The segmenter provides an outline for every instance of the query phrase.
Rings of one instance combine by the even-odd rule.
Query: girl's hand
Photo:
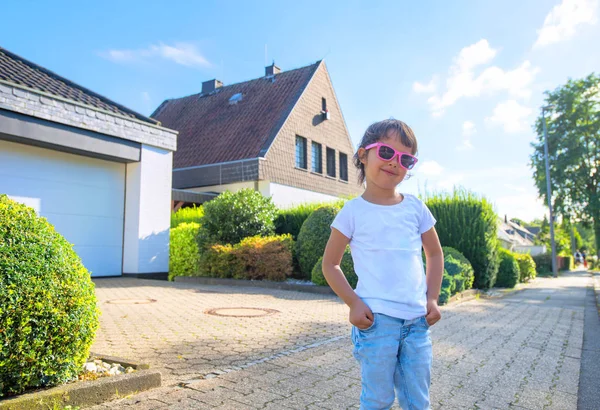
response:
[[[349,320],[351,324],[362,330],[366,329],[373,325],[374,317],[372,312],[370,308],[358,297],[350,306]]]
[[[436,300],[431,299],[427,301],[427,312],[426,317],[427,323],[431,326],[438,322],[441,318],[441,312],[438,305]]]

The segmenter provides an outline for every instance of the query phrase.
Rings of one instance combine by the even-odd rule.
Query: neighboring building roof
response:
[[[541,227],[527,226],[526,229],[531,233],[534,235],[536,235],[541,231]]]
[[[99,109],[136,119],[153,124],[158,122],[129,109],[69,80],[56,74],[5,49],[0,46],[0,80],[32,89],[93,107]]]
[[[514,245],[525,246],[534,246],[533,242],[529,239],[520,235],[516,227],[523,228],[516,224],[509,221],[507,223],[503,218],[498,218],[498,238],[513,243]]]
[[[312,65],[236,84],[221,87],[206,95],[202,93],[163,102],[152,115],[165,126],[179,131],[178,142],[178,151],[174,154],[173,163],[174,169],[263,157],[314,74],[321,63],[320,61]]]

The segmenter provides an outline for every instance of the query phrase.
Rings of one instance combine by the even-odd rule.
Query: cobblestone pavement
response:
[[[149,409],[160,408],[187,409],[357,409],[360,392],[359,368],[352,356],[346,307],[334,297],[266,289],[208,286],[127,279],[97,279],[97,293],[102,312],[101,325],[92,351],[148,362],[163,373],[163,387],[94,407],[98,409],[113,408]],[[496,299],[479,299],[443,307],[443,320],[431,328],[434,350],[431,396],[433,409],[576,409],[583,330],[584,297],[592,278],[584,272],[577,272],[554,279],[539,278],[524,290]],[[269,316],[248,318],[213,317],[202,312],[215,307],[257,307],[275,309],[281,312]],[[149,304],[113,304],[106,301],[145,298],[158,300]]]

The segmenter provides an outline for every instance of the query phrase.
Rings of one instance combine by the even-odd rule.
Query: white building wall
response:
[[[303,203],[314,202],[331,202],[341,199],[338,197],[334,196],[294,187],[273,183],[268,183],[269,191],[267,195],[272,197],[274,202],[278,207],[283,209],[292,207]]]
[[[141,159],[139,163],[127,164],[125,219],[124,252],[123,273],[149,273],[168,272],[169,258],[169,239],[172,173],[172,152],[151,146],[142,145]]]

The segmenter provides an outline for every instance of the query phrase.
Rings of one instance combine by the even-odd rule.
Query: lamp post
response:
[[[556,279],[558,275],[556,256],[556,248],[554,230],[554,221],[552,204],[551,187],[549,168],[548,139],[545,112],[555,107],[553,105],[549,105],[542,107],[542,114],[544,138],[545,167],[546,174],[547,192],[549,215],[550,237],[551,241],[552,261],[552,267],[553,275]]]

